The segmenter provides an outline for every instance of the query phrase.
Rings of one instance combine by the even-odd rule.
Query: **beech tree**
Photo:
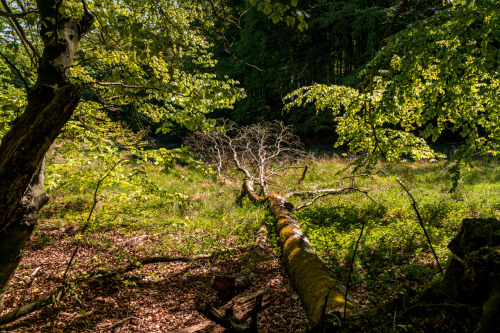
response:
[[[498,103],[500,82],[498,70],[500,38],[498,33],[500,26],[500,4],[493,0],[460,0],[456,1],[443,1],[443,8],[430,17],[414,24],[387,39],[385,45],[368,65],[363,73],[367,78],[356,88],[337,85],[316,85],[300,88],[286,97],[288,109],[308,103],[313,103],[319,111],[330,110],[337,124],[338,141],[336,145],[348,144],[353,152],[364,152],[370,162],[382,157],[390,161],[399,161],[406,158],[421,159],[433,159],[440,156],[428,145],[446,133],[455,132],[463,139],[460,149],[453,158],[455,181],[459,178],[460,167],[469,164],[478,154],[485,158],[498,158],[500,135]]]
[[[20,262],[21,252],[36,224],[38,210],[49,200],[44,188],[44,155],[77,108],[81,114],[96,114],[100,111],[128,107],[161,124],[161,130],[167,132],[173,122],[179,123],[191,129],[208,125],[203,115],[219,107],[230,108],[236,99],[243,96],[243,91],[235,86],[236,82],[226,78],[218,78],[211,70],[215,63],[204,35],[213,25],[212,10],[208,2],[174,1],[138,1],[134,0],[87,2],[83,0],[39,0],[35,1],[2,0],[0,10],[0,26],[2,30],[0,41],[0,75],[2,82],[1,90],[0,134],[2,138],[0,148],[0,312],[3,308],[3,297],[11,277]]]

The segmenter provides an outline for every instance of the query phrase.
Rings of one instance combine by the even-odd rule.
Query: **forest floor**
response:
[[[186,263],[179,262],[147,265],[142,268],[115,278],[81,284],[67,294],[59,304],[47,307],[3,328],[10,332],[92,332],[96,331],[131,332],[169,332],[199,324],[208,320],[195,309],[208,302],[218,307],[223,305],[212,285],[215,276],[234,276],[242,270],[241,260],[246,249],[242,248],[229,255],[222,255],[212,263],[202,260]],[[6,296],[6,313],[55,289],[59,283],[74,249],[74,230],[66,228],[55,230],[45,225],[41,227],[27,249],[22,262],[12,282],[11,290]],[[260,332],[301,332],[306,326],[306,318],[299,299],[293,290],[274,250],[269,246],[269,260],[261,262],[253,283],[241,296],[248,295],[267,287],[271,288],[269,294],[264,298],[263,309],[258,317]],[[106,239],[109,248],[86,244],[80,248],[70,272],[72,276],[80,275],[91,267],[109,269],[124,265],[116,260],[120,251],[126,250],[127,256],[143,257],[147,254],[137,246],[159,241],[146,233],[125,234],[110,230],[99,234],[92,234],[93,239]],[[223,332],[222,327],[211,324],[203,332]],[[236,303],[235,314],[239,316],[248,309],[240,309]],[[40,242],[46,237],[50,238],[50,242]],[[117,327],[112,325],[128,319]]]
[[[212,286],[216,276],[234,276],[245,267],[246,257],[261,223],[266,223],[269,231],[268,258],[260,263],[253,282],[236,300],[268,287],[258,319],[259,332],[303,332],[307,324],[305,312],[282,267],[270,216],[265,208],[246,201],[235,203],[241,187],[237,177],[222,179],[199,167],[178,167],[167,173],[158,166],[147,164],[119,164],[98,190],[96,209],[90,218],[97,180],[102,178],[115,162],[83,155],[78,159],[50,159],[46,172],[50,203],[40,212],[41,220],[26,250],[6,296],[4,314],[34,300],[59,286],[75,247],[81,244],[65,281],[99,269],[109,270],[128,265],[143,257],[221,253],[215,260],[153,264],[107,279],[91,279],[77,284],[58,302],[1,328],[10,332],[172,332],[207,321],[196,309],[208,302],[219,308],[224,305]],[[316,252],[341,282],[347,284],[354,246],[364,224],[364,233],[358,249],[349,283],[352,295],[363,312],[378,315],[352,319],[345,328],[355,331],[428,331],[428,327],[449,329],[448,311],[435,311],[435,305],[420,307],[410,303],[416,289],[439,277],[436,264],[406,194],[398,185],[396,178],[401,179],[415,196],[425,225],[442,264],[449,254],[446,247],[465,217],[500,217],[500,167],[481,162],[463,174],[463,180],[454,192],[449,192],[451,182],[442,163],[406,163],[395,165],[381,164],[376,167],[386,173],[342,180],[339,171],[345,169],[349,161],[335,156],[311,161],[298,161],[296,167],[279,178],[278,190],[296,185],[306,162],[311,166],[303,185],[309,188],[355,186],[367,190],[375,203],[362,194],[355,193],[325,198],[295,214]],[[236,316],[248,315],[249,308],[235,303]],[[202,332],[223,332],[222,328],[213,324]],[[387,304],[384,314],[375,311],[380,304]],[[459,313],[466,322],[468,317]],[[461,326],[460,322],[449,331]]]

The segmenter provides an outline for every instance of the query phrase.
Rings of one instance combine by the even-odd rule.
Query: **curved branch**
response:
[[[5,13],[9,14],[8,15],[9,23],[11,23],[13,28],[23,42],[23,45],[28,46],[31,50],[33,54],[36,59],[40,59],[41,57],[38,51],[28,39],[25,33],[16,16],[12,11],[5,0],[1,0],[1,2],[5,10]]]
[[[90,276],[85,276],[77,278],[71,281],[71,283],[83,283],[94,280],[110,278],[117,275],[126,273],[134,270],[140,268],[145,265],[157,263],[178,262],[187,262],[201,260],[211,259],[217,255],[213,253],[211,254],[204,254],[188,256],[167,256],[147,257],[139,259],[134,263],[109,271],[99,270],[90,273]],[[0,316],[0,326],[6,324],[53,303],[54,300],[60,300],[65,291],[68,289],[68,284],[64,284],[53,291],[43,296],[37,300],[22,307],[16,309]]]
[[[293,192],[289,193],[284,196],[285,200],[295,196],[303,197],[319,194],[310,201],[300,206],[293,208],[294,211],[299,210],[312,205],[316,201],[321,198],[331,195],[336,195],[348,193],[353,192],[357,192],[365,194],[371,201],[378,205],[378,204],[374,199],[369,196],[368,192],[354,187],[347,187],[349,188],[333,189],[327,189],[311,191],[307,191]]]
[[[94,81],[90,81],[88,82],[84,82],[81,84],[88,85],[110,86],[118,86],[124,88],[130,89],[147,90],[151,90],[162,91],[166,90],[159,87],[150,86],[130,85],[120,82],[104,82]],[[187,95],[173,92],[168,92],[174,95],[185,97],[190,97],[191,95],[192,94]],[[194,91],[190,92],[193,93]]]
[[[5,61],[10,66],[17,72],[25,87],[26,92],[28,92],[29,87],[24,77],[18,68],[0,51],[0,55]]]
[[[36,14],[37,12],[38,11],[32,10],[20,13],[16,13],[0,10],[0,17],[13,18],[18,18],[23,19],[30,14]]]

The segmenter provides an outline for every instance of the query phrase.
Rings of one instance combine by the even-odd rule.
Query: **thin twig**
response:
[[[417,203],[414,198],[409,191],[398,177],[397,180],[400,185],[406,192],[411,199],[412,201],[412,206],[414,210],[415,211],[421,227],[422,228],[428,243],[435,259],[441,274],[442,276],[444,273],[442,267],[440,263],[437,255],[432,245],[430,238],[424,225],[423,220],[417,207]]]
[[[35,10],[24,11],[20,13],[7,12],[2,10],[0,10],[0,17],[13,18],[18,18],[22,19],[26,18],[27,15],[37,13],[37,11]]]
[[[306,196],[310,195],[319,194],[307,203],[297,207],[293,210],[299,210],[307,207],[312,205],[315,201],[323,197],[331,195],[336,195],[353,192],[357,192],[362,193],[368,197],[374,204],[381,205],[371,197],[368,192],[354,187],[347,187],[349,188],[333,189],[327,189],[312,191],[307,191],[293,192],[289,193],[284,196],[287,199],[294,196]]]
[[[343,315],[344,319],[346,318],[347,308],[347,298],[349,290],[351,277],[353,271],[356,253],[360,242],[362,237],[366,222],[367,221],[363,219],[363,221],[360,233],[356,243],[355,246],[351,260],[350,271],[349,269],[348,279],[346,285],[346,289],[344,297],[345,298],[344,307],[344,311]]]
[[[97,204],[99,200],[97,196],[99,188],[102,183],[110,174],[114,170],[117,165],[121,163],[125,159],[121,159],[113,165],[107,173],[103,177],[98,180],[94,194],[94,201],[85,224],[81,230],[80,235],[82,235],[87,230],[90,225],[90,220]],[[81,244],[81,237],[78,241],[76,246],[69,261],[65,271],[62,279],[65,280],[66,276],[75,257]]]
[[[304,170],[301,177],[298,182],[298,185],[300,185],[304,180],[306,176],[309,166],[307,164],[304,168]]]
[[[239,58],[232,53],[228,48],[229,43],[225,35],[224,30],[224,22],[228,22],[233,25],[241,31],[240,21],[242,16],[246,11],[241,14],[237,22],[227,17],[224,12],[222,16],[217,12],[213,0],[207,0],[211,7],[212,14],[215,18],[219,20],[219,25],[220,37],[222,38],[223,42],[224,51],[230,55],[234,59],[248,66],[256,69],[261,72],[266,72],[257,66],[247,62]]]

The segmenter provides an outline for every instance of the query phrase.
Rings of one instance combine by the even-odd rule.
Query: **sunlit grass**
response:
[[[315,250],[335,274],[345,281],[355,244],[364,223],[365,229],[358,251],[351,285],[355,288],[371,288],[372,297],[377,298],[384,293],[393,293],[409,282],[424,283],[437,274],[438,270],[408,196],[396,180],[402,180],[417,201],[419,212],[443,266],[449,253],[447,245],[458,230],[463,219],[469,217],[500,217],[500,172],[496,165],[479,162],[472,169],[464,171],[462,180],[454,192],[450,192],[452,183],[443,163],[430,163],[378,164],[375,169],[384,171],[360,177],[342,178],[350,175],[347,160],[337,157],[329,157],[315,160],[300,161],[280,176],[275,178],[272,189],[281,192],[297,189],[310,189],[356,187],[367,191],[369,197],[361,193],[352,193],[322,198],[313,205],[294,213]],[[143,246],[147,253],[162,253],[172,251],[184,253],[204,253],[227,247],[244,247],[250,245],[261,222],[270,219],[265,206],[258,206],[246,200],[236,203],[241,188],[237,178],[222,182],[216,175],[186,166],[177,166],[168,173],[153,164],[128,162],[121,165],[104,181],[99,189],[96,209],[90,221],[89,233],[112,230],[131,235],[140,232],[153,235],[155,242]],[[97,181],[108,171],[114,161],[94,160],[89,163],[83,159],[67,167],[49,166],[47,176],[48,188],[56,180],[49,193],[52,199],[41,213],[44,225],[58,228],[67,226],[82,227],[87,221]],[[306,163],[310,168],[303,181],[299,183]],[[302,204],[295,199],[295,206]]]

